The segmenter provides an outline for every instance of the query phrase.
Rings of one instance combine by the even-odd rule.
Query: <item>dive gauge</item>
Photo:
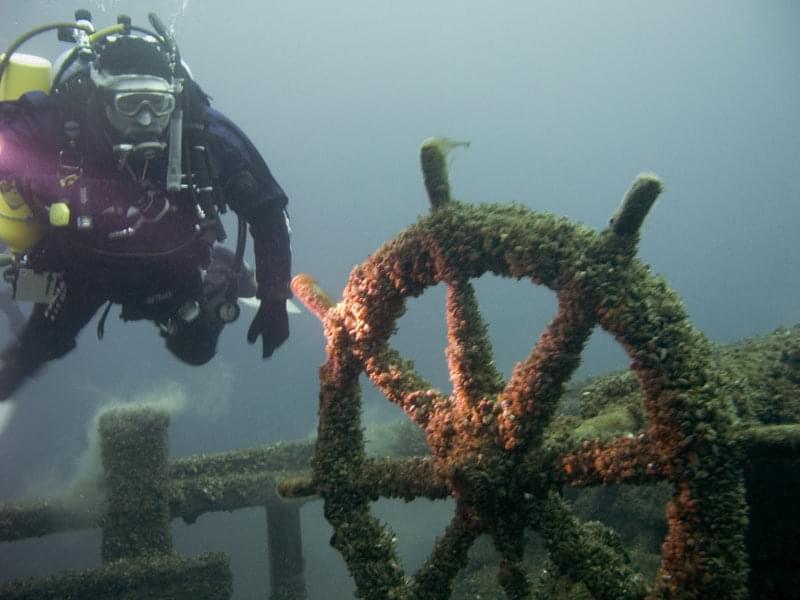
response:
[[[236,301],[223,301],[218,307],[216,312],[219,319],[224,323],[230,323],[236,320],[240,314],[240,307]]]

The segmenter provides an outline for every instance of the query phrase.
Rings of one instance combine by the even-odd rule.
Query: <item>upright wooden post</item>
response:
[[[302,544],[300,514],[300,503],[283,500],[277,496],[267,502],[266,508],[269,562],[270,566],[270,600],[305,600],[307,595],[304,577],[304,561],[302,553]]]
[[[102,558],[104,563],[125,559],[141,558],[170,553],[172,549],[170,524],[171,518],[168,500],[168,441],[167,430],[169,418],[165,412],[147,408],[122,408],[111,410],[101,417],[99,425],[107,499],[107,512],[102,524]]]

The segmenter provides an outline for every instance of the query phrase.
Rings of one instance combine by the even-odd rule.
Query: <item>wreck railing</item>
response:
[[[102,556],[104,565],[98,569],[15,581],[0,585],[0,598],[8,600],[78,597],[86,600],[130,597],[227,599],[231,595],[232,577],[227,558],[219,552],[184,558],[173,554],[169,528],[171,520],[179,517],[190,523],[204,513],[265,506],[272,600],[305,599],[298,501],[281,500],[276,493],[276,482],[282,481],[284,489],[311,494],[314,489],[301,490],[312,451],[311,444],[280,444],[212,455],[167,460],[167,415],[150,409],[114,410],[100,421],[108,498],[104,509],[84,508],[68,497],[0,505],[0,541],[12,541],[45,536],[65,531],[102,528]],[[403,463],[367,458],[364,479],[357,484],[368,496],[405,497],[431,496],[443,498],[449,494],[444,486],[437,487],[430,475],[430,459],[418,456]],[[792,463],[800,453],[800,430],[791,424],[742,427],[736,434],[754,471],[747,480],[755,480],[765,464]],[[584,455],[587,466],[573,465],[579,470],[589,471],[602,445],[575,441],[574,453]],[[397,481],[397,470],[407,471],[416,485],[405,489],[390,489],[389,483]],[[747,497],[756,515],[765,511],[758,508],[759,496],[755,492]],[[586,419],[579,430],[593,429],[592,421],[605,418]],[[585,485],[600,485],[600,479],[584,481]],[[762,545],[758,552],[766,552],[769,545]],[[647,461],[641,455],[635,461]]]
[[[232,590],[232,577],[227,558],[218,552],[189,558],[177,556],[172,550],[171,521],[179,517],[192,524],[200,514],[265,506],[270,563],[271,600],[301,599],[306,597],[300,531],[300,502],[280,499],[276,493],[276,481],[308,469],[312,445],[284,443],[244,450],[169,460],[167,438],[168,414],[149,408],[119,408],[108,411],[99,421],[105,498],[102,508],[88,508],[67,497],[0,505],[0,541],[13,541],[71,530],[102,528],[102,567],[95,570],[65,573],[43,578],[29,578],[0,585],[0,599],[80,598],[85,600],[139,597],[187,599],[228,599]]]

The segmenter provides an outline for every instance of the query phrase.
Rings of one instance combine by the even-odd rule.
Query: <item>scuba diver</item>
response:
[[[169,350],[186,364],[203,365],[214,356],[220,331],[239,316],[239,297],[255,296],[260,302],[246,337],[251,344],[261,338],[262,357],[268,358],[289,336],[287,309],[291,257],[286,196],[253,144],[238,127],[213,107],[181,59],[176,42],[155,14],[148,15],[154,31],[132,26],[129,17],[119,16],[116,25],[95,32],[89,11],[77,11],[75,23],[58,23],[37,28],[14,43],[0,61],[0,236],[12,254],[4,277],[13,287],[15,300],[35,303],[19,336],[0,355],[0,400],[5,400],[48,361],[62,357],[76,346],[75,337],[105,304],[97,332],[101,339],[109,307],[119,303],[121,320],[149,320],[156,324]],[[30,36],[56,29],[61,40],[75,44],[50,67],[48,61],[14,52]],[[220,217],[230,207],[238,216],[238,236],[235,253],[214,245],[227,238]],[[254,242],[255,279],[243,261],[248,226]],[[37,82],[44,61],[47,83]]]

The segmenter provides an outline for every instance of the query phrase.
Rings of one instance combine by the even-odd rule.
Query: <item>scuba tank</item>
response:
[[[32,211],[17,190],[15,182],[0,179],[0,239],[13,254],[21,254],[38,242],[42,234],[41,225],[34,220]],[[0,80],[0,101],[15,100],[25,93],[36,90],[47,93],[50,87],[51,63],[47,59],[32,55],[17,53],[10,56]],[[5,54],[0,57],[1,61],[5,62]]]
[[[0,57],[0,101],[15,101],[28,92],[38,91],[50,94],[69,65],[83,52],[91,52],[94,44],[101,42],[109,35],[125,32],[125,26],[120,24],[95,32],[89,11],[79,9],[75,14],[75,22],[62,22],[47,24],[28,31],[15,40]],[[44,224],[35,218],[32,210],[17,188],[18,182],[13,179],[0,180],[0,242],[4,243],[11,253],[0,255],[0,264],[10,267],[3,274],[3,278],[14,286],[14,299],[48,303],[54,300],[59,288],[57,274],[36,272],[32,269],[25,267],[26,253],[38,243],[44,234]],[[73,48],[62,56],[54,74],[50,61],[44,58],[17,52],[18,48],[34,36],[57,29],[59,41],[73,42]],[[65,204],[56,202],[50,209],[50,221],[53,226],[66,225],[70,216],[64,214]]]
[[[0,82],[0,101],[15,100],[27,92],[36,90],[45,92],[49,92],[52,65],[48,59],[28,54],[14,53],[9,59]],[[5,60],[5,54],[1,54],[0,60]]]
[[[50,92],[52,84],[52,66],[49,60],[38,56],[15,52],[23,43],[40,33],[55,29],[59,30],[59,39],[66,40],[70,39],[83,44],[89,44],[89,37],[94,31],[88,11],[80,10],[75,13],[76,23],[55,23],[42,26],[25,33],[12,43],[8,49],[0,55],[0,101],[10,101],[19,99],[23,94],[33,91]],[[43,234],[42,225],[35,220],[31,209],[19,192],[14,181],[0,180],[0,239],[15,256],[22,255],[38,242]],[[108,29],[103,35],[108,35]]]

